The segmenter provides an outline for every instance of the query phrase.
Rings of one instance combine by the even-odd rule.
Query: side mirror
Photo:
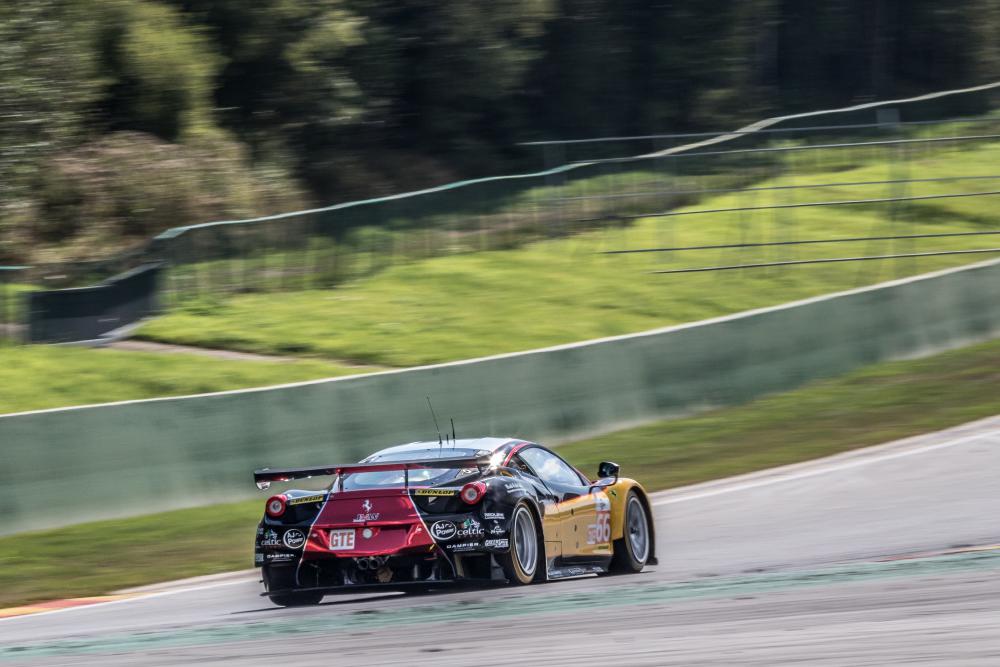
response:
[[[618,464],[608,461],[604,461],[599,464],[597,476],[599,480],[612,477],[617,480],[620,472],[620,467]]]

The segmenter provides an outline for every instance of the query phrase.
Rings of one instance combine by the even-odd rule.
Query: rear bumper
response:
[[[266,592],[271,595],[279,595],[283,592],[370,590],[388,590],[438,586],[445,583],[504,580],[503,572],[490,554],[461,554],[453,558],[439,552],[435,554],[424,552],[416,556],[401,555],[360,558],[321,558],[277,565],[267,564],[262,571]]]

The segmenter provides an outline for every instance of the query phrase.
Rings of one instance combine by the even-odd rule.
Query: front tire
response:
[[[614,554],[609,570],[615,573],[636,573],[641,572],[649,558],[652,548],[651,540],[652,532],[650,527],[648,513],[642,501],[635,491],[630,491],[626,499],[624,534],[622,538],[614,542]]]
[[[544,578],[544,541],[539,525],[527,504],[523,502],[517,505],[512,515],[509,552],[502,554],[498,554],[497,558],[509,582],[515,585],[525,585]]]

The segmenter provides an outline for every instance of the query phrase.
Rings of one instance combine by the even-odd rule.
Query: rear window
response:
[[[447,459],[464,458],[474,458],[483,454],[480,450],[449,448],[400,451],[374,455],[361,462],[368,463],[415,460],[420,461],[429,461],[435,458]],[[387,488],[402,487],[406,478],[406,472],[402,470],[389,470],[348,474],[342,477],[342,490],[346,491],[379,488]],[[476,473],[477,469],[422,468],[409,470],[409,486],[433,486],[443,484]]]

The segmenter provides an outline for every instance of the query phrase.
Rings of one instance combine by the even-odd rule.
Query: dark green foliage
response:
[[[15,262],[25,256],[32,240],[25,231],[33,218],[25,199],[30,198],[39,165],[51,156],[83,139],[91,119],[91,106],[99,96],[100,82],[96,62],[87,37],[91,25],[86,12],[69,0],[39,0],[35,2],[0,2],[0,263]]]
[[[162,5],[134,0],[116,0],[101,7],[97,13],[100,24],[96,37],[96,44],[107,85],[101,106],[111,129],[141,130],[174,142],[186,134],[211,126],[211,112],[215,73],[220,60],[213,49],[213,45],[197,31],[187,26],[179,12]]]

